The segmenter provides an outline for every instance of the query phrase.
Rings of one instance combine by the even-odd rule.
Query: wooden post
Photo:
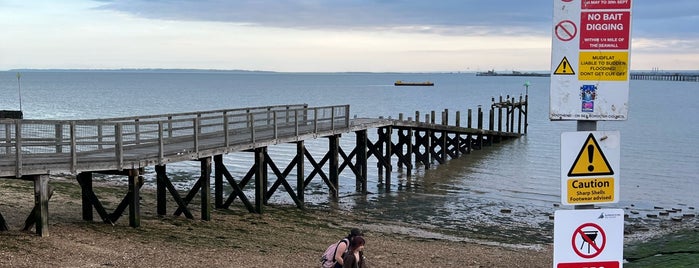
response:
[[[305,158],[305,150],[304,141],[302,140],[296,142],[297,148],[297,154],[296,158],[297,160],[296,164],[297,178],[297,197],[302,205],[304,204],[304,194],[305,188],[304,184],[305,174],[304,168]]]
[[[514,132],[515,107],[515,99],[513,96],[511,99],[511,106],[512,108],[510,116],[511,117],[510,122],[510,132]]]
[[[77,179],[81,187],[82,209],[82,216],[83,220],[88,221],[93,221],[93,208],[89,196],[93,192],[92,181],[92,172],[82,172],[77,175]]]
[[[356,131],[357,160],[357,165],[359,169],[360,173],[356,178],[355,189],[363,194],[367,194],[367,176],[368,172],[367,161],[367,140],[368,142],[367,134],[367,130]]]
[[[410,178],[412,177],[413,160],[413,130],[414,129],[410,128],[406,131],[408,131],[407,136],[407,145],[406,143],[407,148],[407,152],[406,154],[408,163],[406,164],[407,166],[407,177]]]
[[[478,109],[477,128],[480,130],[484,129],[483,128],[483,115],[481,106],[479,104]],[[483,134],[479,133],[478,135],[477,133],[477,144],[478,144],[480,148],[482,148],[483,142]]]
[[[467,128],[471,128],[472,126],[472,109],[468,109],[467,114]]]
[[[525,108],[524,113],[525,114],[524,121],[524,131],[525,135],[527,133],[528,121],[528,95],[525,95],[525,99],[524,108]]]
[[[37,208],[35,216],[35,224],[36,234],[43,237],[49,237],[48,224],[48,210],[49,188],[48,186],[49,176],[48,174],[44,174],[35,176],[34,177],[35,207]]]
[[[494,110],[491,106],[491,109],[489,109],[489,130],[492,131],[494,130]],[[492,145],[495,137],[495,135],[490,134],[489,137],[488,141],[489,145]],[[499,135],[498,138],[499,140]]]
[[[129,203],[129,222],[131,227],[135,228],[140,226],[140,196],[139,185],[142,179],[137,168],[129,170],[128,181],[130,198]]]
[[[262,163],[262,188],[264,192],[263,200],[263,205],[267,205],[268,203],[268,198],[264,198],[265,197],[267,196],[267,193],[270,188],[269,187],[268,180],[269,176],[268,171],[268,163],[266,160],[268,156],[268,147],[262,147],[263,158],[264,160]]]
[[[201,176],[200,178],[201,182],[201,193],[200,191],[201,199],[201,220],[206,221],[211,221],[211,191],[210,184],[211,170],[212,158],[210,157],[200,158]]]
[[[167,180],[166,173],[166,165],[155,165],[156,177],[156,197],[157,215],[166,215],[167,211],[166,206],[166,199],[167,195],[166,180]]]
[[[498,112],[498,129],[497,129],[500,134],[502,131],[502,96],[499,97]]]
[[[456,127],[460,127],[461,126],[460,122],[461,120],[460,118],[461,114],[460,116],[460,111],[456,111],[456,119],[455,117],[456,122],[455,123]]]
[[[385,127],[386,132],[385,135],[385,160],[387,167],[386,165],[385,172],[385,189],[387,192],[390,191],[391,181],[391,176],[392,168],[391,157],[393,153],[392,150],[392,126],[389,126]]]
[[[329,153],[329,176],[330,182],[332,186],[330,189],[330,195],[335,198],[339,197],[339,135],[333,135],[328,137]]]
[[[518,133],[521,134],[522,116],[522,97],[520,94],[518,109]]]
[[[265,159],[264,152],[264,148],[254,148],[255,168],[256,166],[255,175],[255,211],[260,214],[263,213],[263,206],[264,198],[266,190],[263,183],[264,177],[264,171],[265,164],[264,166]]]
[[[222,155],[215,155],[214,158],[215,173],[214,176],[214,204],[215,208],[223,208],[223,168],[219,168],[223,166],[223,162]]]

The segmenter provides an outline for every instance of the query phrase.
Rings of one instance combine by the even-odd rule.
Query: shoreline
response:
[[[329,244],[335,242],[354,226],[363,229],[367,240],[366,254],[374,267],[400,266],[409,267],[450,267],[456,265],[464,267],[508,267],[523,266],[546,267],[552,264],[554,246],[550,243],[522,244],[498,242],[468,235],[468,232],[448,233],[426,226],[418,226],[371,217],[365,213],[315,207],[302,210],[290,205],[266,205],[264,214],[254,214],[235,204],[229,209],[215,209],[211,221],[199,221],[198,206],[189,206],[195,218],[191,220],[181,217],[170,216],[175,210],[174,203],[168,196],[168,216],[158,216],[155,212],[155,190],[146,187],[142,188],[141,227],[135,228],[128,227],[128,218],[125,214],[113,225],[100,222],[97,216],[95,222],[84,222],[81,217],[80,188],[73,179],[52,177],[51,184],[56,189],[49,205],[49,237],[38,237],[34,233],[19,231],[33,204],[33,182],[17,180],[0,180],[0,211],[7,221],[11,231],[0,233],[0,266],[118,266],[183,267],[215,264],[240,267],[296,266],[317,268],[319,257]],[[125,194],[126,188],[113,183],[95,181],[94,189],[110,212]],[[668,233],[647,231],[645,236],[639,236],[624,243],[639,243]],[[687,229],[674,224],[674,229]]]

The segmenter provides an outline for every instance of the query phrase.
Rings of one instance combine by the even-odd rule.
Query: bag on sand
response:
[[[336,252],[338,247],[340,243],[344,243],[348,246],[345,248],[349,249],[349,242],[347,238],[344,238],[336,243],[329,245],[328,247],[324,253],[321,258],[321,267],[326,268],[330,268],[334,267],[336,261],[335,258]],[[347,250],[344,251],[347,252]]]

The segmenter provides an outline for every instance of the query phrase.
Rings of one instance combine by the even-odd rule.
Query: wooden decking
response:
[[[264,205],[279,188],[285,190],[300,209],[304,207],[304,191],[311,181],[317,178],[322,179],[331,195],[337,197],[339,190],[339,174],[344,171],[352,172],[356,178],[356,192],[367,193],[367,159],[374,156],[378,164],[379,173],[386,171],[383,177],[385,190],[390,191],[393,159],[410,174],[416,164],[429,168],[434,161],[441,163],[500,141],[521,136],[522,118],[524,114],[524,133],[526,133],[526,99],[517,101],[508,96],[506,100],[493,101],[489,110],[488,127],[484,127],[484,113],[479,106],[475,114],[469,109],[466,126],[461,126],[459,111],[453,125],[449,124],[448,111],[441,112],[442,122],[438,124],[434,110],[421,121],[418,111],[413,119],[360,118],[350,119],[349,105],[310,107],[303,104],[133,117],[86,120],[41,120],[7,119],[0,120],[0,178],[33,180],[35,184],[35,208],[31,213],[38,234],[47,235],[48,202],[51,195],[48,179],[51,174],[75,174],[83,194],[83,220],[93,221],[93,211],[97,212],[103,222],[113,223],[128,209],[130,227],[140,226],[139,190],[143,183],[143,168],[156,167],[158,215],[166,215],[167,194],[178,204],[174,216],[183,214],[188,218],[194,217],[188,207],[197,194],[201,199],[201,220],[210,220],[212,202],[216,208],[226,209],[237,199],[251,212],[262,213]],[[128,192],[112,213],[108,212],[92,189],[92,173],[118,174],[128,177]],[[192,160],[201,162],[201,173],[184,197],[172,184],[167,174],[167,164]],[[255,163],[243,178],[233,178],[223,162],[222,155],[240,151],[252,152]],[[281,143],[297,143],[297,156],[285,166],[267,154],[267,147]],[[318,159],[307,151],[303,141],[320,137],[328,139],[328,152]],[[354,131],[356,138],[355,147],[345,151],[340,145],[340,135]],[[254,184],[254,200],[250,200],[242,188],[249,184]],[[377,129],[377,139],[373,142],[367,133],[368,129]],[[226,183],[234,191],[226,198],[222,189]],[[295,168],[296,183],[290,183],[288,178]],[[214,193],[212,194],[210,177],[214,177]],[[5,222],[0,213],[0,232]],[[311,163],[311,171],[303,167],[306,162]],[[514,131],[516,118],[519,126]],[[506,113],[503,121],[503,109]]]

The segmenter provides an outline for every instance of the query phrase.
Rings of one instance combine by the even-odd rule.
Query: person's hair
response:
[[[361,236],[356,236],[350,243],[350,251],[353,251],[361,246],[365,245],[365,241],[363,237]]]
[[[359,236],[363,236],[363,233],[357,228],[353,228],[348,235],[347,238],[351,241],[354,237]]]

